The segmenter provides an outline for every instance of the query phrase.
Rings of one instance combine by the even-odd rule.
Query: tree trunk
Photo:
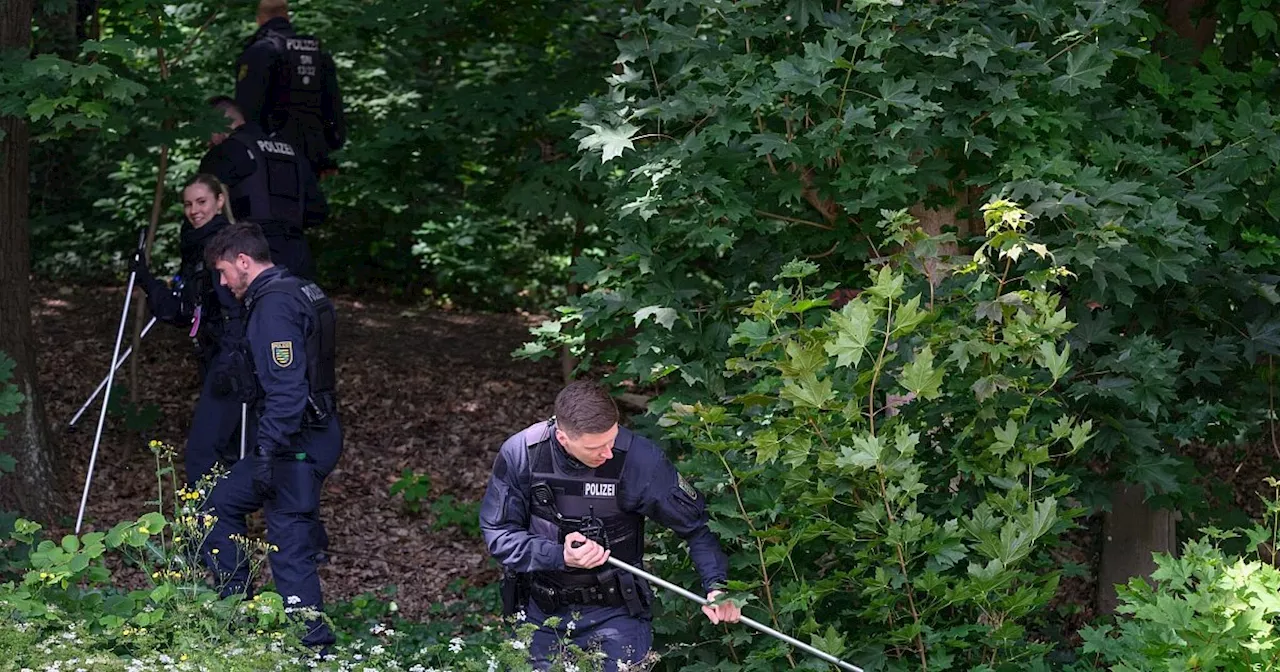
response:
[[[36,54],[51,53],[67,60],[74,60],[78,54],[79,50],[77,3],[54,3],[44,2],[36,11],[34,18],[40,30],[33,46]]]
[[[35,344],[31,320],[30,254],[28,237],[29,153],[29,133],[26,120],[20,117],[0,116],[0,227],[0,350],[9,354],[16,362],[14,382],[25,398],[16,417],[5,419],[10,434],[0,441],[0,451],[11,455],[17,462],[16,473],[7,477],[5,487],[0,487],[0,508],[15,507],[26,516],[50,522],[55,512],[56,475],[53,466],[56,462],[51,446],[38,390]],[[30,52],[32,9],[32,0],[5,0],[0,6],[0,50]],[[10,478],[18,485],[10,488]]]
[[[1216,37],[1217,16],[1210,11],[1206,13],[1206,8],[1212,9],[1212,4],[1207,0],[1165,0],[1165,21],[1176,34],[1192,43],[1197,54],[1202,52]]]
[[[1177,554],[1176,528],[1177,515],[1174,511],[1151,508],[1144,500],[1144,489],[1140,486],[1117,484],[1111,499],[1111,511],[1104,516],[1102,554],[1098,573],[1097,610],[1099,614],[1113,614],[1118,603],[1116,584],[1126,584],[1133,577],[1149,577],[1156,568],[1152,553]]]

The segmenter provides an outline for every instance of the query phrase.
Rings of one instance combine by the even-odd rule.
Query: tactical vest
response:
[[[306,373],[312,402],[321,406],[321,412],[332,413],[334,409],[333,395],[336,390],[336,311],[331,301],[315,283],[298,278],[290,274],[283,273],[271,279],[253,296],[246,301],[246,324],[251,318],[254,308],[265,295],[272,293],[283,293],[299,297],[310,308],[312,315],[312,328],[306,335],[305,351],[307,356]]]
[[[291,144],[242,126],[225,140],[238,142],[245,147],[256,166],[254,173],[229,187],[232,210],[238,220],[254,222],[263,225],[264,232],[274,236],[275,231],[268,231],[270,223],[301,231],[305,219],[305,191],[303,159]]]
[[[580,532],[606,546],[614,557],[624,562],[639,565],[643,552],[643,535],[645,519],[642,515],[622,511],[618,501],[621,476],[630,445],[615,445],[613,458],[598,468],[571,474],[560,469],[553,453],[554,421],[535,426],[526,435],[529,454],[532,499],[529,531],[562,544],[569,532]],[[554,573],[554,580],[561,585],[577,585],[594,584],[601,569],[568,569]],[[588,533],[581,528],[586,519],[597,519],[602,525],[597,533]]]
[[[295,146],[314,164],[319,156],[325,155],[324,131],[325,125],[322,116],[322,103],[325,75],[320,40],[313,36],[292,34],[269,30],[262,36],[280,56],[277,68],[273,75],[273,85],[268,94],[272,98],[268,102],[269,109],[266,116],[267,132],[273,132]]]

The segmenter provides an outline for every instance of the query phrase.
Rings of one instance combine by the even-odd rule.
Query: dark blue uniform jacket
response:
[[[307,337],[315,327],[312,308],[295,292],[262,292],[267,282],[289,271],[279,266],[273,266],[260,274],[251,284],[246,293],[246,305],[253,304],[248,316],[247,335],[253,363],[257,371],[262,390],[259,406],[258,445],[279,455],[296,448],[310,391],[307,375]]]
[[[658,445],[621,427],[615,446],[629,446],[616,497],[622,511],[640,514],[670,529],[687,542],[692,560],[707,592],[726,581],[728,562],[709,526],[703,495],[682,482],[675,468]],[[532,433],[527,430],[509,438],[500,448],[480,511],[481,528],[490,553],[504,565],[518,573],[565,570],[562,544],[529,531],[531,491],[528,438]],[[568,473],[589,471],[587,467],[570,456],[552,438],[554,459]]]

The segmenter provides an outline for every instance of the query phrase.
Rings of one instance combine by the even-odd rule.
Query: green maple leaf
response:
[[[829,380],[818,381],[813,374],[807,374],[796,381],[787,383],[780,394],[781,397],[790,401],[797,406],[805,406],[817,409],[822,407],[833,398],[833,386]]]
[[[1066,72],[1053,80],[1050,86],[1055,90],[1067,93],[1069,95],[1077,95],[1081,90],[1101,87],[1102,78],[1109,69],[1110,61],[1095,45],[1086,44],[1067,54]]]
[[[912,362],[904,366],[898,378],[900,384],[918,397],[924,399],[932,399],[940,396],[945,369],[934,367],[934,356],[929,346],[925,346],[916,355]]]
[[[599,148],[602,153],[602,163],[606,163],[612,159],[621,155],[625,149],[635,149],[631,138],[641,129],[631,124],[624,124],[616,128],[611,128],[597,124],[588,124],[587,128],[591,129],[593,133],[582,138],[579,143],[579,150],[589,150]]]
[[[858,366],[870,339],[875,320],[875,316],[871,307],[864,302],[855,300],[849,303],[838,313],[832,313],[829,320],[836,330],[836,339],[825,346],[826,354],[837,357],[837,366]]]
[[[671,330],[678,313],[674,309],[655,305],[642,308],[634,313],[635,326],[638,328],[643,321],[652,315],[659,324],[669,330]]]

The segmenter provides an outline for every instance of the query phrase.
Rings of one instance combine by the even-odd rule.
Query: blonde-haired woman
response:
[[[219,462],[230,464],[239,458],[242,403],[250,398],[253,374],[247,367],[242,348],[244,333],[240,304],[218,280],[216,271],[205,264],[205,244],[233,221],[226,187],[214,176],[202,173],[193,177],[183,190],[183,203],[186,220],[180,232],[181,268],[172,286],[152,275],[140,250],[135,259],[138,285],[146,291],[148,307],[158,320],[187,330],[198,362],[202,387],[191,425],[184,458],[187,482],[193,485]]]

